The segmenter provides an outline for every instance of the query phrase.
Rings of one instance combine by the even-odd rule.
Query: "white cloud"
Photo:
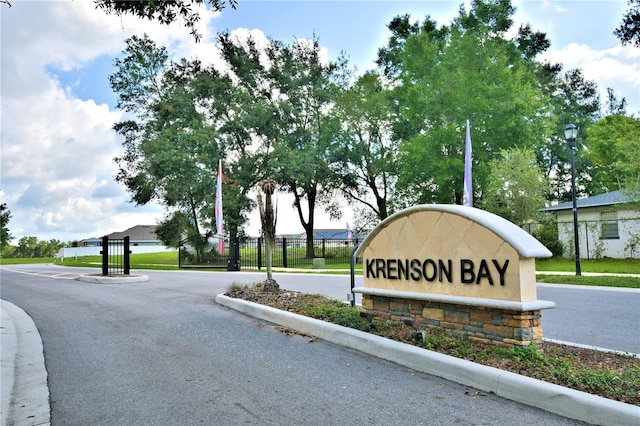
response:
[[[558,50],[550,50],[541,55],[541,59],[556,63],[563,63],[566,70],[581,68],[586,79],[595,81],[605,101],[606,88],[612,88],[615,92],[626,93],[630,113],[636,113],[640,111],[640,62],[638,58],[640,54],[636,49],[628,46],[624,47],[620,45],[606,49],[598,50],[583,44],[571,43]]]
[[[162,209],[156,206],[135,209],[127,202],[128,196],[122,187],[112,182],[117,170],[112,158],[122,152],[121,140],[112,130],[113,123],[121,119],[121,113],[110,109],[106,104],[97,105],[93,100],[78,99],[73,93],[74,87],[63,87],[55,74],[57,70],[81,69],[103,55],[114,56],[124,48],[124,40],[134,33],[146,32],[158,42],[180,46],[186,53],[195,44],[190,34],[178,25],[166,26],[129,17],[107,16],[90,1],[70,2],[12,2],[12,8],[0,7],[2,38],[2,113],[1,158],[2,198],[13,214],[8,227],[16,239],[28,235],[35,235],[42,239],[72,240],[119,231],[136,224],[154,224],[162,215]],[[204,34],[210,20],[204,17],[201,30]]]
[[[133,34],[146,34],[160,46],[165,46],[174,57],[199,58],[205,65],[220,62],[220,56],[215,41],[212,22],[219,14],[203,13],[196,26],[203,39],[198,44],[180,20],[168,26],[130,16],[108,16],[91,1],[15,2],[11,8],[0,5],[2,40],[1,84],[2,150],[1,166],[2,186],[2,201],[7,203],[13,215],[8,227],[16,239],[28,235],[35,235],[42,239],[56,238],[62,240],[79,239],[125,229],[136,224],[153,224],[163,216],[162,208],[152,205],[140,208],[128,203],[129,196],[121,185],[112,180],[118,169],[112,159],[122,152],[121,140],[112,130],[113,124],[123,118],[122,113],[111,109],[108,105],[80,99],[73,92],[88,81],[69,81],[63,86],[56,75],[59,71],[80,70],[91,65],[97,58],[118,56],[125,47],[124,41]],[[100,84],[105,84],[107,75],[89,77],[103,79]]]

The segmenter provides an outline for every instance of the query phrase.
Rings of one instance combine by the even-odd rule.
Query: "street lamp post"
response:
[[[571,185],[573,209],[574,244],[575,252],[575,260],[576,264],[575,271],[575,276],[580,276],[581,272],[578,235],[578,225],[577,208],[575,184],[575,172],[574,151],[576,144],[576,140],[579,128],[573,124],[569,123],[564,130],[565,138],[569,146],[571,158]]]

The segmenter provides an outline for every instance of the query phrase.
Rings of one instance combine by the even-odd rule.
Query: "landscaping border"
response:
[[[430,374],[487,392],[491,392],[501,397],[574,419],[595,424],[640,425],[640,407],[605,398],[524,376],[398,342],[368,333],[251,302],[218,294],[215,299],[216,303],[256,318],[287,327],[312,336],[375,356],[424,373]]]

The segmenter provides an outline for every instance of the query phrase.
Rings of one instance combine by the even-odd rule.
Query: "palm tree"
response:
[[[276,211],[274,211],[272,200],[272,196],[275,191],[276,185],[275,181],[271,179],[265,179],[261,184],[261,189],[265,196],[263,204],[262,194],[258,193],[257,197],[262,226],[262,230],[265,240],[265,249],[267,276],[264,286],[264,291],[277,291],[279,286],[272,276],[272,262],[273,250],[275,246]]]

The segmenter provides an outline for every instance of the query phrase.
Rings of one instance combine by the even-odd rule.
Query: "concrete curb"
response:
[[[1,366],[2,386],[2,425],[50,425],[50,397],[48,385],[48,377],[44,362],[43,347],[39,332],[31,318],[22,309],[11,303],[0,299],[0,311],[2,311],[2,362]]]
[[[418,371],[430,374],[528,405],[567,417],[593,424],[640,425],[640,407],[611,400],[509,372],[463,360],[394,341],[367,333],[235,298],[220,294],[214,299],[217,303],[251,316],[305,333],[339,345],[355,349]]]
[[[80,275],[76,280],[90,283],[101,284],[125,284],[141,282],[145,282],[149,280],[149,277],[145,275],[140,275],[120,276],[122,277],[114,276],[107,276],[87,274],[85,275]]]

